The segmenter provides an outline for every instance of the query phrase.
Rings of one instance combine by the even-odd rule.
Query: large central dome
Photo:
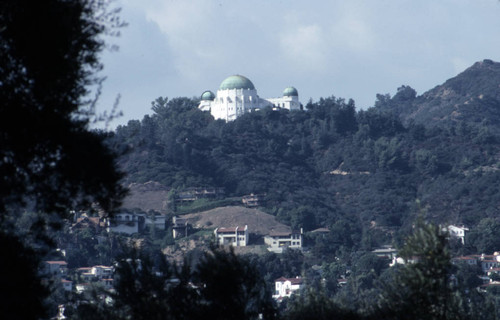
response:
[[[247,78],[243,76],[239,75],[232,75],[225,79],[221,84],[219,88],[219,90],[235,89],[246,89],[255,90],[255,88],[252,82]]]

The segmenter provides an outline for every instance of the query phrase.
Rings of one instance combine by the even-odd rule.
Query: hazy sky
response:
[[[394,94],[400,85],[410,85],[420,94],[456,75],[477,61],[488,59],[500,62],[500,0],[359,0],[317,1],[229,0],[225,1],[207,0],[117,0],[115,5],[122,8],[121,16],[129,25],[121,30],[121,37],[110,40],[121,48],[116,52],[105,52],[102,57],[105,68],[103,72],[107,77],[97,111],[110,110],[117,95],[121,95],[119,109],[125,114],[113,126],[151,114],[151,102],[158,97],[198,96],[205,90],[216,92],[221,82],[229,75],[240,74],[249,78],[254,84],[260,97],[279,97],[286,86],[296,86],[301,102],[331,96],[354,99],[359,110],[373,105],[377,92]]]

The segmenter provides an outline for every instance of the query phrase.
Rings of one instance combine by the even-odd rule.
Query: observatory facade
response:
[[[248,112],[261,109],[266,107],[279,108],[291,110],[299,110],[303,108],[298,99],[298,91],[293,87],[286,87],[281,98],[268,98],[264,99],[259,97],[253,83],[246,77],[239,75],[232,75],[225,79],[219,87],[216,94],[210,91],[203,92],[199,106],[202,111],[209,111],[215,119],[223,119],[227,121],[231,121]]]

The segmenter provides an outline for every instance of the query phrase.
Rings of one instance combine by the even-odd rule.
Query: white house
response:
[[[144,217],[133,213],[117,213],[111,218],[107,220],[106,231],[111,232],[130,234],[138,233],[143,228],[144,222]]]
[[[450,236],[453,237],[459,238],[461,240],[462,244],[465,244],[465,238],[466,234],[469,230],[469,229],[463,226],[448,225],[447,230]]]
[[[246,77],[239,75],[232,75],[225,79],[220,85],[216,95],[210,91],[203,92],[199,106],[202,111],[209,111],[215,119],[222,119],[227,121],[231,121],[246,113],[267,107],[288,109],[289,110],[300,110],[302,107],[298,99],[298,91],[293,87],[287,87],[283,92],[283,96],[278,98],[272,98],[264,99],[259,97],[253,83]]]
[[[280,278],[275,280],[275,292],[273,296],[274,299],[281,299],[285,297],[289,297],[295,292],[299,290],[303,287],[303,279],[300,277],[292,278],[288,278],[282,277]]]
[[[101,279],[105,278],[109,278],[113,276],[113,267],[109,266],[97,265],[98,266],[93,266],[91,269],[91,273],[97,278]]]
[[[172,219],[172,223],[173,223],[172,227],[173,237],[174,239],[182,237],[186,237],[188,234],[188,229],[189,225],[188,224],[188,220],[184,218],[180,218],[176,216],[175,215]]]
[[[77,271],[80,275],[82,280],[86,282],[89,282],[95,280],[95,279],[99,280],[107,278],[112,278],[113,276],[114,269],[112,266],[108,266],[96,265],[97,266],[90,267],[86,267],[78,268]]]
[[[71,292],[72,290],[72,286],[73,282],[69,280],[63,279],[62,278],[61,282],[64,290],[67,291]]]
[[[90,289],[91,287],[92,286],[88,283],[78,283],[80,284],[76,284],[76,291],[79,295],[80,294]]]
[[[217,244],[220,245],[242,246],[246,246],[248,243],[248,227],[246,224],[245,227],[217,228],[214,231],[215,236]]]
[[[125,212],[121,213],[117,213],[111,218],[106,221],[106,231],[111,232],[130,234],[138,233],[144,230],[145,227],[152,226],[156,228],[161,230],[165,230],[165,222],[166,216],[159,214],[152,215],[148,215],[144,213],[134,213]]]
[[[379,257],[384,258],[388,258],[386,259],[392,260],[397,257],[397,255],[398,251],[390,245],[385,245],[372,251],[372,253],[373,253]]]
[[[284,249],[288,248],[297,249],[302,249],[302,240],[303,230],[301,227],[300,231],[276,232],[272,232],[268,235],[264,237],[264,242],[269,246],[267,250],[278,253],[282,253]]]

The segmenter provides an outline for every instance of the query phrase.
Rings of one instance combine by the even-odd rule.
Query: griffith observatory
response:
[[[216,95],[211,91],[207,90],[202,93],[199,108],[203,111],[209,111],[215,119],[222,119],[226,121],[231,121],[246,113],[268,107],[275,109],[302,110],[302,106],[298,99],[298,91],[293,87],[288,87],[284,89],[282,97],[274,98],[260,98],[252,82],[246,77],[239,75],[233,75],[226,78],[220,85]]]

